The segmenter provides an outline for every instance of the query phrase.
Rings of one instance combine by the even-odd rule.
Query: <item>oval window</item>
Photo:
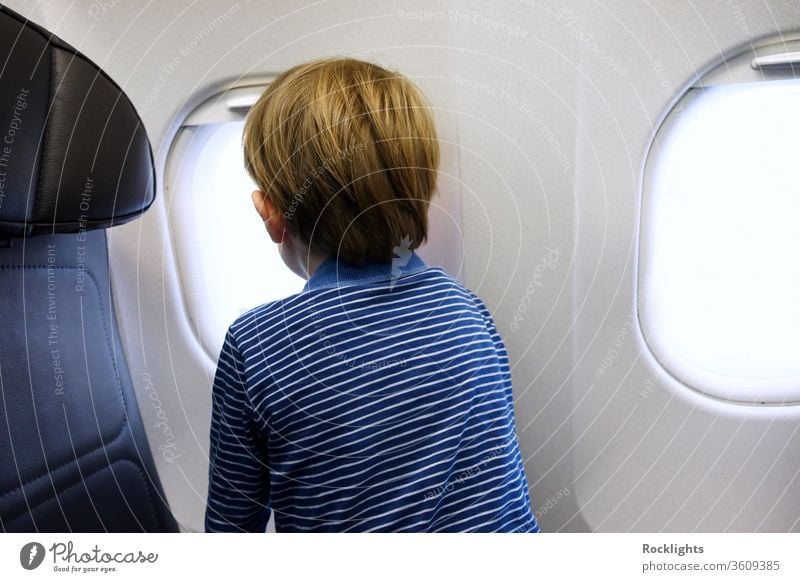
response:
[[[793,78],[800,56],[782,44],[742,55],[729,61],[699,81],[678,102],[657,133],[648,156],[643,185],[639,269],[640,322],[648,344],[661,364],[685,384],[710,396],[745,404],[800,404],[800,177],[798,173],[800,122],[800,80]]]
[[[188,316],[205,351],[215,360],[222,345],[227,327],[242,313],[265,302],[280,299],[302,290],[305,282],[283,264],[275,244],[271,242],[252,204],[250,195],[255,186],[244,169],[241,141],[245,114],[263,90],[264,85],[230,90],[207,101],[189,115],[176,135],[167,162],[165,188],[167,192],[170,224]]]

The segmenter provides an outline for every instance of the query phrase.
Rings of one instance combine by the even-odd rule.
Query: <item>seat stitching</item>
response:
[[[101,314],[103,321],[107,347],[114,371],[120,396],[123,406],[123,421],[116,435],[110,440],[81,454],[77,454],[70,460],[58,465],[53,468],[49,468],[37,476],[20,481],[20,484],[0,494],[0,498],[10,495],[22,488],[51,474],[99,450],[116,442],[123,434],[128,424],[127,406],[122,389],[121,383],[110,341],[105,314],[97,281],[91,271],[87,270],[85,272],[91,279],[98,297]],[[0,269],[47,269],[52,268],[79,271],[74,267],[51,265],[0,265]]]
[[[145,473],[142,469],[135,461],[125,458],[121,458],[101,467],[81,478],[80,480],[65,488],[60,490],[53,496],[47,498],[17,514],[10,518],[3,520],[7,524],[14,521],[55,498],[58,494],[66,492],[78,486],[86,481],[86,479],[98,474],[102,471],[120,463],[128,463],[134,466],[139,472],[142,477],[145,484],[145,491],[148,499],[150,512],[157,527],[161,525],[156,513],[147,477]]]

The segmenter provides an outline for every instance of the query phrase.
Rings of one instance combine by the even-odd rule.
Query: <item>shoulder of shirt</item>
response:
[[[271,318],[281,311],[297,307],[307,302],[314,301],[329,294],[334,294],[345,288],[363,287],[365,290],[390,286],[390,281],[382,281],[362,284],[349,284],[336,287],[329,287],[314,289],[307,289],[278,300],[265,303],[250,309],[241,314],[230,326],[227,335],[235,340],[241,331],[248,330],[260,321]],[[477,295],[460,283],[442,268],[437,266],[431,266],[423,271],[402,277],[394,283],[395,287],[414,281],[423,280],[449,282],[456,289],[471,299],[482,312],[486,308]]]
[[[230,326],[227,334],[235,339],[241,331],[251,328],[255,324],[266,317],[270,317],[286,307],[303,301],[303,296],[309,294],[305,290],[281,299],[272,301],[259,305],[248,310],[241,314]]]

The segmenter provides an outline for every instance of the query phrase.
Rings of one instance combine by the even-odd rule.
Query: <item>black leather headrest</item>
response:
[[[154,200],[155,176],[150,144],[140,118],[124,93],[97,65],[63,41],[4,6],[0,6],[0,238],[104,228],[132,220],[148,208]]]

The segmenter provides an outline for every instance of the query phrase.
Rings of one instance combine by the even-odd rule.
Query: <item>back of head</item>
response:
[[[393,248],[399,245],[414,249],[427,238],[429,203],[435,190],[439,156],[437,137],[429,106],[420,92],[409,79],[371,63],[349,58],[329,58],[299,65],[283,73],[269,86],[248,115],[244,136],[245,164],[249,174],[286,219],[293,234],[311,247],[357,265],[370,261],[391,262]]]

